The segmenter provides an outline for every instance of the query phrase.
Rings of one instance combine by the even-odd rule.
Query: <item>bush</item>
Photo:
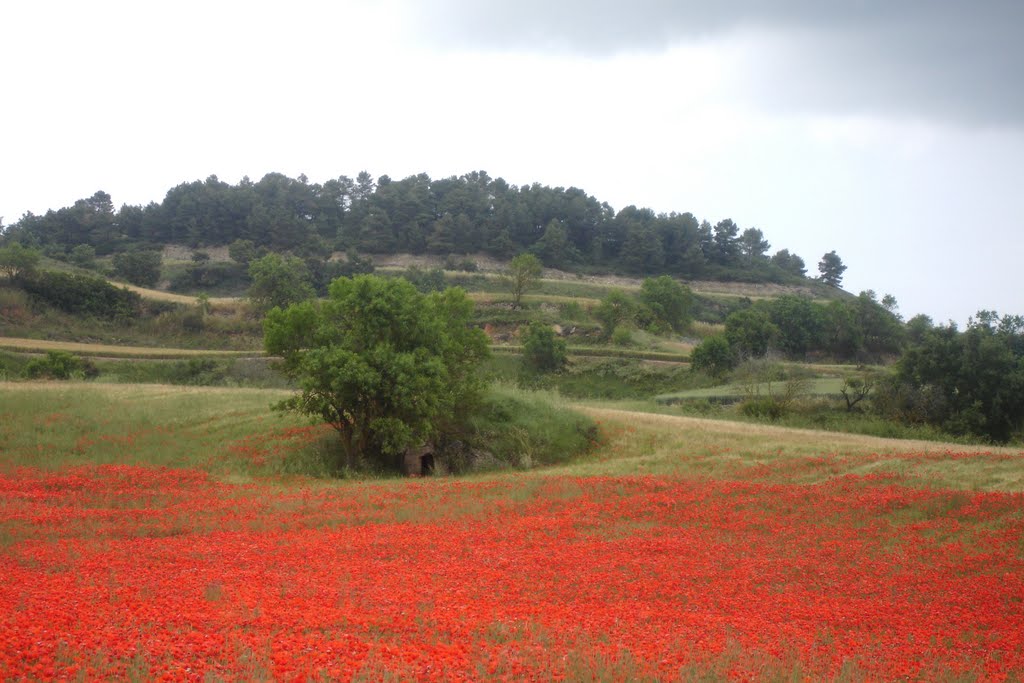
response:
[[[246,267],[234,262],[217,262],[206,261],[193,264],[170,278],[169,290],[173,291],[224,290],[241,291],[249,285],[249,279]]]
[[[116,276],[138,286],[149,287],[156,285],[160,278],[162,261],[161,253],[157,251],[146,251],[140,250],[116,254],[113,258],[113,266]]]
[[[68,258],[69,262],[82,268],[91,269],[95,267],[96,252],[94,246],[87,244],[78,244],[71,251]]]
[[[410,266],[401,276],[407,280],[421,293],[439,292],[444,290],[447,286],[443,271],[439,268],[424,270],[416,266]]]
[[[728,341],[724,335],[716,334],[704,339],[691,353],[691,366],[694,371],[703,372],[713,377],[721,378],[736,366],[736,358]]]
[[[34,359],[25,366],[24,375],[32,380],[41,378],[62,380],[75,379],[90,379],[99,374],[95,365],[89,359],[83,359],[63,351],[48,351],[45,357]]]
[[[529,368],[537,372],[556,372],[562,370],[567,362],[567,349],[565,340],[557,337],[553,328],[542,323],[535,322],[530,324],[523,338],[523,362]]]
[[[745,416],[760,419],[768,419],[775,421],[781,418],[786,412],[785,404],[771,397],[755,397],[744,400],[739,407],[740,412]]]
[[[484,395],[480,410],[469,420],[469,435],[466,440],[472,448],[492,454],[497,464],[525,468],[566,462],[587,452],[598,443],[599,436],[595,423],[588,417],[561,407],[555,398],[538,392],[525,391],[502,385],[495,385]]]
[[[451,271],[473,272],[477,272],[478,268],[477,264],[472,259],[466,258],[459,259],[454,255],[451,254],[446,257],[444,264],[444,269]]]
[[[124,288],[117,288],[101,278],[85,275],[79,275],[63,272],[45,271],[35,273],[20,280],[21,287],[35,299],[68,313],[94,316],[108,319],[129,318],[137,315],[141,309],[141,296]]]

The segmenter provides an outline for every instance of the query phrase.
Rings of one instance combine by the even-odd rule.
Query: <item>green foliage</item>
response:
[[[141,306],[141,296],[124,288],[118,288],[98,277],[54,271],[41,271],[20,279],[21,287],[35,299],[66,312],[81,315],[88,315],[109,319],[125,319],[138,314]]]
[[[478,271],[478,267],[476,262],[469,258],[458,259],[454,254],[449,254],[446,258],[444,264],[444,269],[451,271],[459,271],[463,272],[474,273]]]
[[[693,295],[689,289],[668,276],[662,276],[643,280],[639,297],[645,311],[650,316],[650,322],[644,327],[663,329],[681,333],[688,328],[692,320]]]
[[[769,305],[769,318],[771,323],[775,325],[777,332],[775,340],[780,350],[788,356],[795,358],[803,358],[809,351],[821,348],[821,339],[823,331],[823,315],[821,309],[808,298],[794,295],[784,295],[771,301]]]
[[[193,292],[197,290],[231,292],[242,291],[250,283],[247,269],[240,264],[232,262],[212,262],[208,260],[190,264],[183,270],[169,277],[170,283],[168,288],[172,291],[182,291]]]
[[[630,205],[615,212],[609,205],[575,187],[548,187],[537,183],[517,187],[480,171],[435,180],[423,173],[398,180],[361,173],[355,178],[341,176],[319,184],[270,172],[256,182],[246,178],[234,186],[214,177],[186,182],[168,190],[162,202],[114,209],[110,195],[101,191],[70,206],[40,215],[29,214],[3,231],[14,240],[38,246],[47,253],[63,255],[77,245],[92,245],[99,255],[114,253],[132,244],[232,245],[231,258],[245,267],[266,249],[325,260],[328,248],[360,248],[372,252],[434,253],[439,254],[486,252],[490,256],[505,259],[524,251],[536,254],[545,264],[566,268],[750,281],[794,282],[802,278],[802,261],[797,257],[766,259],[767,241],[757,228],[742,229],[731,220],[720,221],[714,226],[687,213],[656,214],[653,210]]]
[[[160,251],[140,250],[115,254],[112,262],[114,270],[116,276],[136,285],[146,287],[152,287],[159,281],[161,273],[162,257]]]
[[[427,293],[435,291],[443,291],[447,286],[443,270],[439,268],[433,268],[428,270],[424,270],[414,265],[409,267],[402,273],[402,277],[409,281],[420,293]]]
[[[266,351],[284,358],[283,370],[300,385],[301,393],[281,406],[322,419],[339,431],[346,460],[351,463],[366,457],[380,461],[396,456],[406,448],[438,437],[472,412],[478,404],[480,385],[475,368],[488,353],[488,340],[482,331],[469,327],[473,306],[462,290],[452,289],[428,295],[420,294],[407,280],[358,275],[355,279],[341,278],[332,283],[326,302],[310,301],[271,310],[264,323]]]
[[[512,296],[513,308],[519,309],[522,297],[527,291],[537,288],[539,279],[542,273],[542,263],[532,254],[524,253],[517,256],[511,260],[506,277],[506,285]]]
[[[529,467],[564,463],[590,450],[598,443],[599,435],[595,424],[589,417],[563,407],[556,397],[540,392],[517,389],[499,383],[483,394],[479,407],[469,419],[467,441],[474,448],[489,454],[496,460],[495,466]]]
[[[781,402],[774,398],[769,396],[759,396],[746,399],[740,403],[739,409],[741,414],[745,416],[760,419],[767,419],[773,421],[780,419],[786,412],[786,408]]]
[[[95,267],[96,250],[91,244],[78,244],[70,251],[68,259],[71,263],[82,268],[91,269]]]
[[[766,310],[759,306],[753,306],[734,312],[727,317],[725,324],[725,336],[735,355],[742,359],[763,357],[773,342],[778,336],[778,328],[772,323]]]
[[[799,256],[795,254],[791,254],[788,249],[782,249],[775,253],[771,259],[772,264],[781,270],[792,275],[803,278],[806,274],[806,265],[803,259]]]
[[[920,343],[908,349],[898,364],[895,376],[877,388],[874,404],[883,414],[909,422],[922,422],[938,426],[954,434],[973,434],[1004,443],[1020,431],[1024,422],[1024,317],[1006,316],[1000,319],[994,313],[983,311],[960,333],[954,324],[934,328],[926,333]]]
[[[0,273],[6,275],[8,279],[13,281],[17,276],[27,276],[34,272],[41,258],[39,252],[16,242],[0,247]]]
[[[526,366],[534,371],[543,373],[550,372],[557,372],[563,369],[567,362],[567,348],[565,340],[558,337],[552,327],[538,322],[533,322],[528,327],[523,337],[523,361]]]
[[[229,246],[229,257],[236,263],[247,268],[249,263],[257,258],[258,254],[256,246],[251,240],[245,239],[235,239]]]
[[[579,259],[579,255],[575,248],[569,240],[566,225],[560,220],[552,219],[547,225],[541,238],[532,246],[531,251],[547,266],[553,268],[567,268]]]
[[[832,287],[840,288],[843,274],[847,268],[834,250],[823,255],[818,265],[820,275],[819,280]]]
[[[252,283],[249,289],[249,298],[258,310],[266,311],[276,307],[282,307],[316,297],[307,266],[302,260],[290,255],[284,256],[275,253],[271,253],[250,263],[248,273]]]
[[[33,379],[52,379],[61,380],[94,378],[98,373],[96,366],[90,360],[80,358],[70,353],[62,351],[48,351],[45,357],[33,359],[24,367],[24,376]]]
[[[621,324],[632,319],[635,311],[635,303],[624,291],[617,289],[612,289],[593,310],[593,317],[598,320],[602,327],[602,338],[611,339],[617,327]]]
[[[737,365],[737,358],[727,338],[723,335],[713,335],[704,339],[691,353],[691,366],[694,371],[702,372],[717,378],[723,377]]]

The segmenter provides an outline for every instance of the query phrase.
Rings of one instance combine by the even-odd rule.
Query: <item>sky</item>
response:
[[[5,224],[106,190],[117,205],[159,202],[172,186],[213,175],[229,183],[275,171],[320,182],[362,171],[399,178],[426,171],[434,179],[482,169],[515,185],[577,186],[616,209],[634,205],[760,228],[773,247],[802,255],[813,275],[821,255],[835,249],[847,266],[844,289],[894,295],[905,318],[921,313],[963,325],[980,308],[1024,315],[1024,289],[1019,276],[1024,248],[1024,3],[1017,0],[851,0],[839,4],[812,0],[517,0],[349,0],[121,2],[13,2],[0,3],[0,214]]]

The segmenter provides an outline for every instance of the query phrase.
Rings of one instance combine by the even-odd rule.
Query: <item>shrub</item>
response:
[[[24,373],[26,377],[33,379],[43,378],[60,380],[93,378],[98,374],[98,370],[91,360],[80,358],[64,351],[48,351],[45,357],[33,359],[25,366]]]
[[[160,279],[162,260],[161,252],[155,251],[148,251],[140,250],[116,254],[113,258],[113,265],[116,276],[138,286],[153,287]]]
[[[141,296],[124,288],[118,288],[98,277],[51,271],[43,271],[21,279],[20,283],[23,289],[37,300],[69,313],[89,315],[111,319],[134,317],[141,310]]]
[[[780,419],[785,413],[786,409],[783,403],[771,397],[755,397],[744,400],[739,407],[741,413],[746,416],[761,419],[769,419],[773,421]]]
[[[535,322],[530,324],[523,338],[523,362],[529,368],[538,372],[556,372],[561,370],[565,367],[567,360],[567,349],[565,340],[558,337],[552,327],[539,322]]]
[[[703,372],[714,377],[722,377],[736,365],[736,358],[728,341],[724,335],[716,334],[706,338],[691,352],[691,366],[694,371]]]
[[[496,385],[484,394],[480,409],[469,421],[469,435],[466,440],[474,448],[491,454],[498,463],[509,466],[527,468],[532,466],[562,463],[587,452],[598,443],[599,436],[596,426],[589,417],[561,407],[554,397],[539,392],[525,391],[502,385]]]

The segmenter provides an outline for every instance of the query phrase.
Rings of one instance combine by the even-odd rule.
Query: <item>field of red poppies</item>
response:
[[[4,466],[0,479],[0,680],[692,680],[696,679],[1013,680],[1024,674],[1024,494],[925,488],[892,471],[864,474],[837,473],[805,484],[802,474],[828,466],[834,457],[794,458],[787,467],[737,469],[728,476],[577,476],[555,472],[485,478],[332,483],[305,478],[253,478],[235,483],[198,469],[118,464],[71,464],[61,467]],[[909,453],[907,462],[1015,457],[981,452],[939,456]],[[230,446],[267,458],[254,435]],[[285,430],[266,440],[277,449]]]

